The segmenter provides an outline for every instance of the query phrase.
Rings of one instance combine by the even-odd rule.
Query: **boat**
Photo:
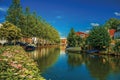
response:
[[[99,50],[95,49],[90,50],[87,51],[85,52],[89,54],[94,53],[99,53]]]
[[[26,51],[34,51],[36,48],[37,47],[33,44],[28,44],[25,48]]]
[[[80,52],[81,51],[81,47],[67,47],[66,50],[66,52]]]

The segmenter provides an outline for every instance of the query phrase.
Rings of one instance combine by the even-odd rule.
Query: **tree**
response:
[[[73,47],[75,47],[75,42],[76,44],[75,36],[76,38],[75,32],[73,28],[72,27],[68,35],[67,40],[68,46]]]
[[[80,36],[76,35],[76,34],[73,28],[72,27],[69,33],[67,38],[68,46],[73,47],[78,47],[82,46],[82,38]]]
[[[23,20],[24,20],[23,17],[22,8],[20,4],[20,0],[12,0],[12,4],[9,8],[7,12],[6,21],[8,21],[13,24],[19,27],[20,26],[23,26],[21,25],[20,25],[20,21]]]
[[[28,37],[26,38],[35,37],[41,38],[45,41],[48,41],[54,43],[59,43],[60,39],[60,37],[58,31],[52,26],[40,17],[36,15],[38,14],[34,13],[36,12],[30,13],[30,10],[28,6],[23,14],[22,8],[20,4],[20,0],[13,0],[12,5],[9,7],[8,12],[6,18],[6,20],[13,24],[19,28],[20,28],[23,35],[23,37]]]
[[[106,27],[102,27],[98,26],[100,27],[92,27],[94,28],[90,31],[89,36],[87,39],[87,43],[94,48],[100,49],[100,50],[104,48],[107,48],[109,46],[110,42],[110,36],[107,29],[104,28]]]
[[[22,35],[21,32],[20,28],[16,27],[16,26],[8,22],[4,22],[6,23],[3,23],[3,25],[0,29],[0,34],[1,32],[0,37],[0,38],[4,38],[8,40],[9,41],[16,40],[20,39]]]
[[[120,20],[115,18],[111,18],[105,23],[105,27],[107,27],[109,29],[113,29],[117,30],[117,27],[120,26]]]
[[[82,38],[80,36],[76,35],[74,29],[72,27],[69,33],[67,38],[68,46],[73,47],[77,47],[81,46],[82,40]]]
[[[120,41],[118,41],[120,40],[116,41],[115,46],[113,48],[116,55],[119,55],[120,53]]]

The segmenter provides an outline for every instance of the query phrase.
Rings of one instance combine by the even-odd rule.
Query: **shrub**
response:
[[[115,53],[118,53],[116,54],[120,53],[120,41],[116,41],[114,48],[113,48]]]
[[[40,71],[37,66],[37,65],[34,61],[34,60],[29,57],[28,56],[22,48],[18,46],[12,46],[8,47],[4,47],[5,49],[1,55],[0,53],[0,80],[44,80],[44,79],[42,76],[41,78]]]

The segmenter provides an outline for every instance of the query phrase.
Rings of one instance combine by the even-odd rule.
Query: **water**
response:
[[[104,56],[100,56],[90,55],[83,53],[80,54],[76,53],[65,53],[64,47],[60,47],[62,48],[41,48],[31,53],[28,54],[37,62],[42,73],[40,74],[48,80],[120,80],[120,57]]]

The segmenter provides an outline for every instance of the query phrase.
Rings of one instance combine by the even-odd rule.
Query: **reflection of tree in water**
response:
[[[38,49],[35,54],[34,52],[32,55],[32,56],[36,55],[37,56],[33,57],[35,61],[37,61],[39,67],[41,71],[43,71],[47,68],[53,65],[57,60],[59,56],[60,52],[60,48],[40,48],[42,49]]]
[[[86,64],[87,68],[88,68],[91,75],[93,77],[99,80],[106,80],[106,78],[110,72],[110,66],[109,62],[105,62],[105,59],[101,58],[103,57],[97,56],[92,56],[94,57],[90,57],[89,56],[88,61]]]
[[[75,67],[80,66],[83,62],[83,58],[81,54],[69,53],[68,54],[68,64],[73,67]]]
[[[105,58],[109,59],[108,60],[111,66],[111,72],[114,73],[120,73],[120,56],[116,56],[114,57],[110,56]]]

